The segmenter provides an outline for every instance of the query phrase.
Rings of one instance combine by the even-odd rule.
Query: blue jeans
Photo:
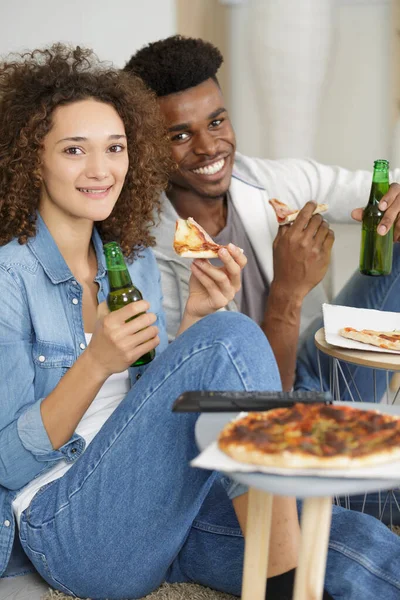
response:
[[[400,312],[400,244],[396,243],[394,247],[392,272],[389,276],[373,277],[362,275],[357,271],[349,280],[342,290],[334,300],[332,304],[396,312]],[[321,389],[318,367],[317,351],[314,340],[314,333],[323,326],[322,316],[318,316],[315,321],[309,328],[307,335],[298,355],[295,389],[312,390]],[[363,401],[374,402],[374,385],[372,369],[348,364],[341,363],[354,398],[359,401],[358,395],[351,379],[348,375],[347,368],[351,373]],[[329,356],[320,353],[323,386],[325,390],[329,390]],[[376,371],[376,396],[379,400],[383,395],[386,388],[386,371]],[[344,383],[340,377],[341,400],[350,400],[351,398]]]
[[[280,379],[273,354],[263,333],[252,321],[240,314],[224,313],[207,317],[182,334],[146,371],[103,427],[81,457],[65,475],[39,491],[21,517],[20,538],[25,551],[43,577],[55,588],[66,593],[97,599],[119,600],[145,596],[162,582],[196,582],[240,596],[243,553],[243,540],[229,496],[237,494],[234,483],[217,473],[189,467],[189,462],[198,452],[194,439],[195,414],[176,414],[171,412],[171,404],[182,391],[190,389],[226,389],[237,390],[280,389]],[[367,516],[334,507],[331,542],[328,560],[326,587],[335,599],[394,600],[400,598],[400,539],[379,522]]]

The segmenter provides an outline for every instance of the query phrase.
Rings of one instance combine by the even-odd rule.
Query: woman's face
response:
[[[39,208],[42,216],[67,217],[75,219],[86,219],[92,221],[101,221],[107,218],[113,210],[122,189],[128,168],[127,142],[124,125],[119,115],[111,105],[91,99],[87,99],[63,106],[59,106],[54,112],[52,118],[52,128],[45,138],[41,170],[42,184]]]

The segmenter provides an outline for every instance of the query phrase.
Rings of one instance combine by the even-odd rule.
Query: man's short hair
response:
[[[142,78],[146,85],[160,97],[179,92],[198,85],[210,78],[214,79],[218,85],[216,74],[223,61],[222,55],[218,48],[210,43],[203,40],[176,35],[159,41],[151,43],[145,46],[132,56],[125,66],[124,70],[135,74]]]

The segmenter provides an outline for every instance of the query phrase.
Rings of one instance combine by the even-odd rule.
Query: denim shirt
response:
[[[62,459],[70,463],[77,461],[86,448],[83,438],[75,433],[59,450],[54,450],[44,427],[40,411],[41,402],[57,385],[62,377],[84,350],[86,345],[82,314],[82,288],[74,278],[44,222],[38,214],[37,235],[21,246],[16,239],[0,248],[0,288],[1,292],[0,321],[0,576],[4,573],[11,553],[15,532],[15,522],[11,505],[17,491]],[[133,281],[150,305],[150,310],[156,314],[160,335],[157,355],[167,346],[165,318],[163,313],[159,271],[152,251],[145,248],[128,268]],[[92,239],[97,256],[98,270],[95,280],[99,284],[98,301],[104,301],[109,291],[101,238],[94,228]],[[129,369],[131,385],[135,383],[137,376],[147,368],[143,366]]]

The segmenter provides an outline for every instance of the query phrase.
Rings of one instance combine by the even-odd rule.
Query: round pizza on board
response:
[[[360,410],[348,406],[296,403],[293,407],[275,409],[264,412],[252,412],[227,424],[221,432],[218,439],[218,445],[221,450],[237,461],[250,464],[285,468],[314,469],[338,469],[366,467],[400,459],[400,417],[381,413],[374,410]]]

